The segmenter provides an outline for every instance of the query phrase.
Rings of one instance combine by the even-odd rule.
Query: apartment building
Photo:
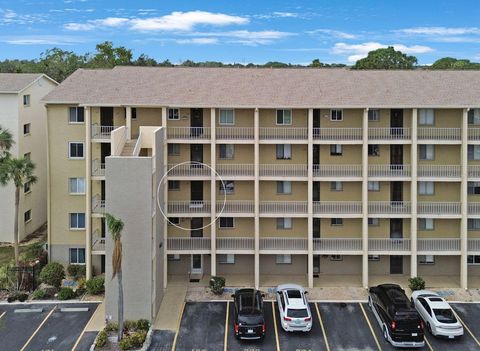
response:
[[[49,237],[51,259],[69,263],[86,263],[88,275],[108,272],[109,241],[106,237],[104,211],[120,215],[125,221],[125,264],[133,275],[143,273],[153,296],[172,279],[201,280],[214,275],[227,276],[227,284],[269,286],[292,280],[308,286],[367,286],[383,282],[405,282],[409,276],[423,276],[431,286],[480,287],[480,83],[480,71],[356,71],[345,69],[246,69],[117,67],[111,70],[78,70],[45,98],[48,108],[50,176]]]
[[[39,181],[35,184],[26,184],[19,197],[19,239],[21,240],[47,222],[47,146],[46,109],[41,99],[56,87],[57,83],[44,74],[34,74],[0,73],[0,125],[11,133],[15,143],[10,151],[13,157],[19,158],[24,157],[30,158],[36,167],[35,174]],[[0,186],[0,242],[14,242],[15,205],[15,186],[11,183],[6,186]]]

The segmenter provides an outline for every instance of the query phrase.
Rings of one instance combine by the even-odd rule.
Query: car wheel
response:
[[[388,331],[385,325],[383,328],[383,332],[384,338],[388,343]]]

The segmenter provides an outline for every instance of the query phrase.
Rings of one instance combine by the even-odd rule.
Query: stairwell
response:
[[[122,151],[121,156],[133,156],[133,151],[134,151],[137,140],[135,138],[134,140],[130,140],[126,141],[124,147]]]

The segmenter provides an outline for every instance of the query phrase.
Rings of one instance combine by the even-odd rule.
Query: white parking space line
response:
[[[452,309],[456,317],[461,323],[468,332],[472,337],[474,339],[478,346],[480,346],[480,344],[479,340],[478,340],[470,329],[453,309]]]
[[[318,303],[315,303],[315,306],[317,314],[320,324],[321,329],[323,334],[324,339],[327,350],[328,351],[330,351],[330,348],[326,333],[321,315],[318,307]]]
[[[362,303],[359,303],[359,305],[362,311],[369,328],[377,346],[379,351],[382,351],[382,349],[379,342],[377,337],[374,331],[363,306]]]
[[[275,305],[273,301],[271,302],[272,306],[272,310],[274,326],[276,342],[276,347],[277,351],[280,351],[280,346],[278,333],[276,320]]]
[[[98,304],[95,310],[89,320],[86,324],[84,328],[79,336],[77,340],[72,348],[72,351],[75,351],[76,348],[80,342],[87,328],[93,319],[95,315],[96,309],[98,309],[99,305]]]
[[[224,344],[224,351],[227,351],[228,347],[228,327],[229,319],[229,305],[230,301],[227,301],[226,313],[225,326]]]
[[[4,313],[0,314],[0,320],[6,313],[7,312],[2,312]]]
[[[176,349],[176,344],[179,332],[180,326],[184,312],[186,303],[184,301],[182,307],[182,309],[179,318],[178,317],[177,327],[174,339],[172,345],[172,351],[175,351]]]
[[[55,310],[57,306],[54,306],[53,308],[48,314],[42,322],[30,337],[25,344],[20,350],[20,351],[24,351],[27,347],[28,345],[38,332]]]
[[[434,350],[426,335],[426,334],[425,332],[424,337],[425,343],[426,343],[428,347],[431,351],[435,351]]]

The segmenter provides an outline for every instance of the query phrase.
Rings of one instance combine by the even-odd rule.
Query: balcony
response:
[[[211,171],[209,167],[204,167],[200,164],[186,163],[188,164],[169,164],[168,167],[169,172],[168,175],[170,177],[210,177]]]
[[[237,200],[235,201],[217,201],[216,206],[216,213],[220,215],[222,214],[236,214],[237,216],[243,214],[253,214],[255,209],[254,201],[246,200]]]
[[[188,141],[209,140],[211,136],[210,134],[211,128],[209,127],[167,127],[167,138],[170,139],[182,141]]]
[[[99,159],[96,159],[92,161],[92,166],[91,175],[94,176],[104,177],[105,175],[105,163],[101,163]]]
[[[468,127],[468,141],[480,141],[480,128],[476,127],[472,127],[470,124]]]
[[[105,200],[101,199],[101,195],[97,194],[92,198],[92,213],[99,214],[104,214],[105,212]]]
[[[480,254],[480,239],[468,239],[468,252],[471,253],[475,253]]]
[[[420,141],[445,141],[456,142],[461,140],[461,128],[425,128],[421,127],[423,128],[418,128],[417,133],[417,139]]]
[[[468,206],[468,216],[477,217],[477,219],[480,215],[480,202],[469,202],[467,208]]]
[[[259,127],[259,138],[261,141],[278,140],[303,141],[306,141],[308,137],[308,128],[298,127]]]
[[[476,165],[469,165],[468,168],[468,177],[471,178],[480,178],[480,166]]]
[[[417,176],[427,178],[449,178],[453,179],[460,178],[461,174],[461,165],[425,165],[419,164],[417,171]]]
[[[356,238],[313,238],[313,250],[315,254],[336,254],[341,252],[362,253],[362,239]]]
[[[217,251],[254,251],[255,247],[255,241],[254,237],[216,237],[216,247]]]
[[[331,216],[348,215],[362,215],[362,202],[360,201],[313,201],[313,211],[314,215],[327,215]]]
[[[260,213],[267,215],[274,215],[293,214],[306,215],[308,210],[308,206],[306,201],[260,201]]]
[[[289,177],[307,177],[307,165],[305,164],[296,165],[284,164],[261,164],[259,167],[259,173],[260,177],[278,177],[282,178]]]
[[[368,128],[368,135],[369,141],[385,141],[406,140],[410,140],[411,138],[410,128],[393,127],[389,128]]]
[[[168,215],[183,215],[189,217],[194,217],[195,215],[210,216],[211,212],[211,208],[210,201],[168,201],[167,210]]]
[[[336,178],[362,178],[362,165],[332,165],[314,164],[313,167],[313,177]]]
[[[410,215],[411,211],[411,207],[410,202],[402,201],[370,201],[368,204],[368,211],[369,215]]]
[[[216,172],[222,177],[254,177],[254,164],[218,164],[217,162],[216,168]]]
[[[453,238],[437,239],[428,238],[426,239],[417,239],[417,252],[456,252],[461,250],[460,245],[460,239]]]
[[[396,238],[383,238],[379,239],[368,239],[368,252],[379,252],[383,253],[394,252],[406,252],[410,251],[411,247],[410,243],[410,239]]]
[[[368,166],[368,176],[374,178],[406,178],[411,176],[411,169],[410,165],[397,164],[383,165],[380,164],[374,165],[373,164]]]
[[[460,202],[419,202],[417,205],[417,211],[418,215],[439,216],[457,216],[461,214],[461,206]]]
[[[334,142],[353,142],[357,143],[362,141],[362,128],[313,128],[313,138],[314,140]]]
[[[187,254],[200,251],[208,254],[211,250],[211,239],[202,237],[177,237],[175,238],[168,238],[167,241],[167,249],[166,247],[167,252],[176,251],[183,251]]]
[[[113,130],[117,128],[118,127],[112,126],[106,126],[92,125],[91,128],[91,136],[92,140],[110,139],[111,134]]]
[[[284,251],[300,253],[306,253],[308,249],[308,243],[307,239],[299,238],[268,237],[270,238],[260,238],[259,241],[260,251],[280,251],[278,250]]]
[[[105,253],[105,237],[101,237],[101,234],[99,230],[98,229],[93,233],[92,238],[92,251],[93,253],[97,252],[103,254]]]
[[[246,141],[254,141],[254,127],[237,127],[233,126],[231,127],[216,127],[215,134],[217,140],[225,140]]]

